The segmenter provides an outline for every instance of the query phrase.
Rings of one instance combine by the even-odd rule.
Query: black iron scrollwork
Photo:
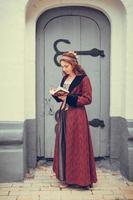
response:
[[[54,45],[54,48],[55,52],[56,52],[54,57],[54,61],[57,66],[60,66],[59,61],[58,63],[57,57],[63,54],[64,52],[59,50],[57,46],[59,44],[57,43],[63,42],[67,44],[70,44],[70,41],[66,39],[59,39],[55,41],[53,47]]]
[[[54,57],[54,61],[57,66],[60,66],[59,61],[58,63],[57,57],[63,54],[64,52],[65,51],[60,51],[57,46],[60,42],[63,42],[67,44],[71,44],[71,42],[69,40],[65,39],[59,39],[55,41],[53,47],[54,45],[54,48],[55,52],[56,52]],[[95,57],[99,56],[103,57],[105,56],[104,51],[105,50],[100,50],[96,48],[93,48],[93,49],[86,51],[74,51],[78,54],[76,55],[89,55]]]
[[[100,126],[102,128],[106,127],[105,126],[104,121],[96,118],[97,119],[94,119],[90,121],[89,120],[89,125],[93,126],[94,127],[99,127]]]

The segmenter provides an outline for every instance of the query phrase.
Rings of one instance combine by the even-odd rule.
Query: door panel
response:
[[[100,103],[101,105],[100,99],[101,79],[100,75],[101,71],[100,66],[100,57],[85,56],[81,56],[81,64],[85,70],[89,77],[91,81],[92,87],[92,102],[91,104],[86,106],[87,113],[89,121],[95,118],[99,118],[100,120]],[[94,48],[100,49],[100,31],[98,26],[94,20],[90,18],[86,17],[81,17],[81,28],[80,26],[81,34],[81,38],[80,43],[81,41],[80,49],[83,50],[90,50]],[[91,126],[90,125],[92,140],[94,148],[94,152],[95,156],[99,156],[100,148],[100,129],[99,127],[95,128]]]
[[[51,21],[47,25],[44,32],[45,44],[45,73],[45,100],[46,98],[45,107],[45,157],[53,157],[54,150],[55,134],[55,127],[56,121],[54,117],[55,112],[59,109],[59,104],[55,102],[53,98],[50,99],[49,89],[52,86],[58,86],[62,78],[62,73],[61,68],[55,65],[53,57],[54,57],[55,53],[53,46],[54,42],[58,39],[65,39],[67,38],[70,42],[71,40],[71,45],[65,44],[66,43],[62,43],[57,47],[62,51],[65,49],[70,50],[76,48],[76,49],[80,49],[80,22],[79,17],[71,16],[60,16],[62,17],[55,18]],[[52,116],[49,112],[50,106],[52,106],[53,114]],[[49,98],[51,102],[46,102]]]

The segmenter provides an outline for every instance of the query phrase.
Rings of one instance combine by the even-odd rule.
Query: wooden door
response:
[[[66,7],[64,8],[59,8],[48,11],[41,16],[38,21],[37,26],[37,71],[38,76],[37,81],[40,81],[42,91],[37,87],[38,93],[37,109],[38,115],[37,121],[38,127],[38,153],[46,158],[53,158],[54,153],[55,133],[55,126],[56,122],[55,117],[55,112],[59,109],[60,103],[58,103],[49,95],[49,88],[52,86],[58,86],[62,77],[62,73],[61,68],[57,65],[59,57],[58,55],[56,60],[54,57],[58,50],[62,52],[70,50],[79,51],[79,61],[89,76],[92,84],[93,94],[93,100],[91,105],[87,105],[86,108],[89,121],[96,119],[104,120],[105,127],[100,126],[96,127],[90,126],[95,158],[96,157],[109,155],[109,76],[109,54],[110,32],[110,27],[107,18],[100,12],[92,9],[80,7]],[[105,57],[98,55],[94,55],[92,49],[95,49],[104,51]],[[90,54],[86,54],[87,50],[91,52]]]

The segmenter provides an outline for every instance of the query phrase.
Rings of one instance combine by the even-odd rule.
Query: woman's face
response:
[[[63,72],[66,72],[64,73],[69,74],[73,73],[73,68],[71,64],[70,63],[63,60],[62,59],[61,64],[60,62]]]

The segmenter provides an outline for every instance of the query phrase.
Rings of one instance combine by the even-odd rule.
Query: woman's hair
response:
[[[73,68],[74,73],[77,75],[86,75],[86,73],[82,67],[78,62],[77,58],[77,54],[74,52],[70,51],[68,52],[64,52],[62,55],[61,59],[60,60],[60,64],[61,62],[61,61],[65,61],[71,64]],[[63,72],[64,74],[66,73],[64,72]]]

